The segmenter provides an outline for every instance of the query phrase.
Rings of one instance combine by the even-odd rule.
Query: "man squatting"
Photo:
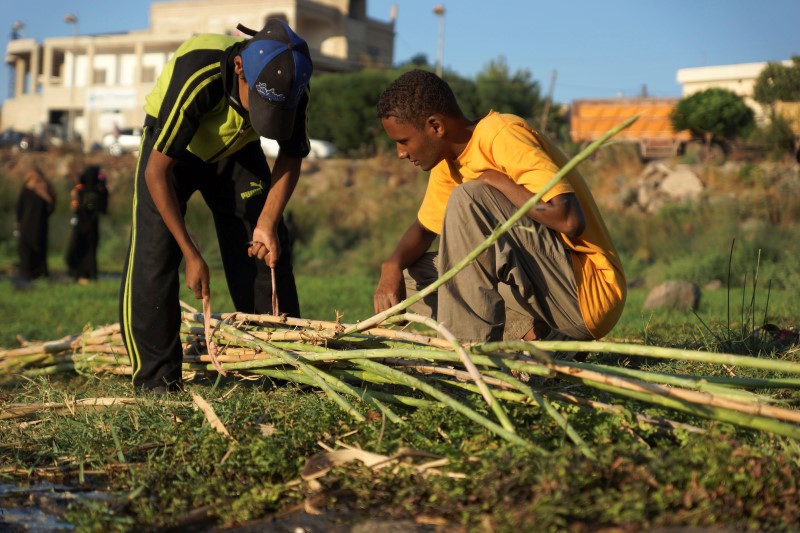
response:
[[[430,172],[427,189],[417,216],[383,265],[373,300],[376,313],[401,302],[409,291],[421,290],[461,260],[548,182],[568,160],[562,151],[518,116],[491,111],[475,122],[463,114],[449,85],[437,76],[424,70],[411,70],[398,78],[383,91],[376,111],[388,136],[396,143],[397,155]],[[626,284],[621,263],[595,201],[581,174],[575,169],[542,196],[543,200],[476,260],[424,300],[429,312],[461,341],[483,341],[507,338],[596,340],[608,333],[620,317],[626,297]],[[427,252],[438,235],[438,252]]]

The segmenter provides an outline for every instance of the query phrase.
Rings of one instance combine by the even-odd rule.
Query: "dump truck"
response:
[[[638,147],[638,153],[643,160],[671,157],[682,153],[685,146],[693,137],[688,130],[677,132],[673,128],[670,116],[678,102],[679,98],[645,97],[631,98],[585,99],[573,101],[570,114],[570,133],[573,142],[582,145],[595,141],[613,127],[618,125],[632,116],[639,115],[638,119],[629,127],[618,134],[614,139],[635,143]]]

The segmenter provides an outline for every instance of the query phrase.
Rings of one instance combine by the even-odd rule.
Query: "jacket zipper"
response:
[[[223,147],[223,148],[213,155],[207,162],[216,162],[229,148],[235,144],[245,131],[251,127],[249,125],[245,125],[244,127],[238,130],[234,135]]]

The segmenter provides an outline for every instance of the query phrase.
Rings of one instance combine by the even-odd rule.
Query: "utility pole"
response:
[[[439,18],[438,48],[436,72],[439,77],[442,77],[443,61],[444,31],[444,20],[445,8],[443,4],[437,4],[433,10],[434,14]]]
[[[557,72],[555,69],[552,73],[550,84],[543,111],[540,121],[539,131],[544,133],[546,129],[549,112],[553,96],[554,88],[556,82]]]
[[[77,48],[78,26],[78,17],[72,13],[68,13],[64,18],[64,22],[73,27],[71,77],[69,95],[69,101],[67,127],[66,138],[67,142],[72,142],[75,136],[74,125],[74,95],[76,83],[77,61]]]
[[[9,63],[9,76],[8,97],[12,97],[17,96],[14,94],[16,82],[16,70],[13,64]],[[11,27],[10,40],[12,41],[21,37],[22,30],[25,28],[25,24],[20,21],[15,21]]]

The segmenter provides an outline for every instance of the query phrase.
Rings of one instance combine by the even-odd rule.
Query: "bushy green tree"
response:
[[[771,122],[759,132],[763,141],[776,153],[782,154],[788,151],[794,151],[799,162],[800,160],[800,141],[798,137],[797,125],[792,126],[792,120],[798,120],[781,115],[778,109],[779,102],[800,102],[800,56],[793,56],[791,65],[787,66],[782,63],[769,63],[761,72],[754,86],[754,99],[769,108]]]
[[[789,122],[786,118],[779,114],[774,114],[769,122],[761,127],[755,128],[747,139],[752,145],[766,148],[773,159],[778,159],[783,157],[787,153],[792,153],[795,149],[795,135]]]
[[[756,80],[754,87],[754,99],[760,103],[767,105],[771,105],[778,101],[793,102],[800,101],[800,56],[793,56],[791,65],[787,66],[782,63],[776,62],[768,63]]]
[[[543,104],[538,83],[532,79],[530,71],[526,69],[520,70],[511,74],[505,59],[501,58],[490,61],[481,72],[477,74],[475,82],[478,95],[480,108],[485,111],[492,109],[499,112],[516,114],[526,119],[537,118],[541,112]]]
[[[464,115],[471,119],[476,119],[483,115],[487,110],[481,108],[481,104],[476,85],[474,80],[462,77],[453,72],[444,71],[443,78],[451,88],[455,96]]]
[[[314,78],[309,109],[309,132],[312,137],[330,141],[335,145],[340,153],[354,155],[373,154],[377,141],[382,134],[381,126],[377,119],[375,110],[378,99],[383,90],[394,77],[391,73],[371,70],[349,73],[323,74]]]
[[[372,155],[378,147],[386,148],[392,145],[383,133],[375,108],[380,95],[389,83],[406,71],[415,68],[433,69],[425,61],[424,56],[420,56],[417,61],[411,61],[391,71],[366,70],[350,73],[328,73],[315,76],[312,87],[309,115],[309,130],[312,137],[331,141],[343,155]],[[532,79],[529,70],[523,70],[511,74],[503,58],[488,64],[475,80],[462,77],[453,72],[446,71],[442,76],[452,88],[462,110],[467,117],[477,119],[490,110],[515,114],[527,119],[538,120],[544,105],[539,93],[539,84]],[[558,116],[553,112],[549,124]]]
[[[754,113],[740,97],[731,91],[725,89],[713,88],[692,95],[679,101],[672,114],[672,123],[676,131],[688,129],[697,137],[704,139],[708,142],[715,140],[730,140],[746,134],[754,125]]]

